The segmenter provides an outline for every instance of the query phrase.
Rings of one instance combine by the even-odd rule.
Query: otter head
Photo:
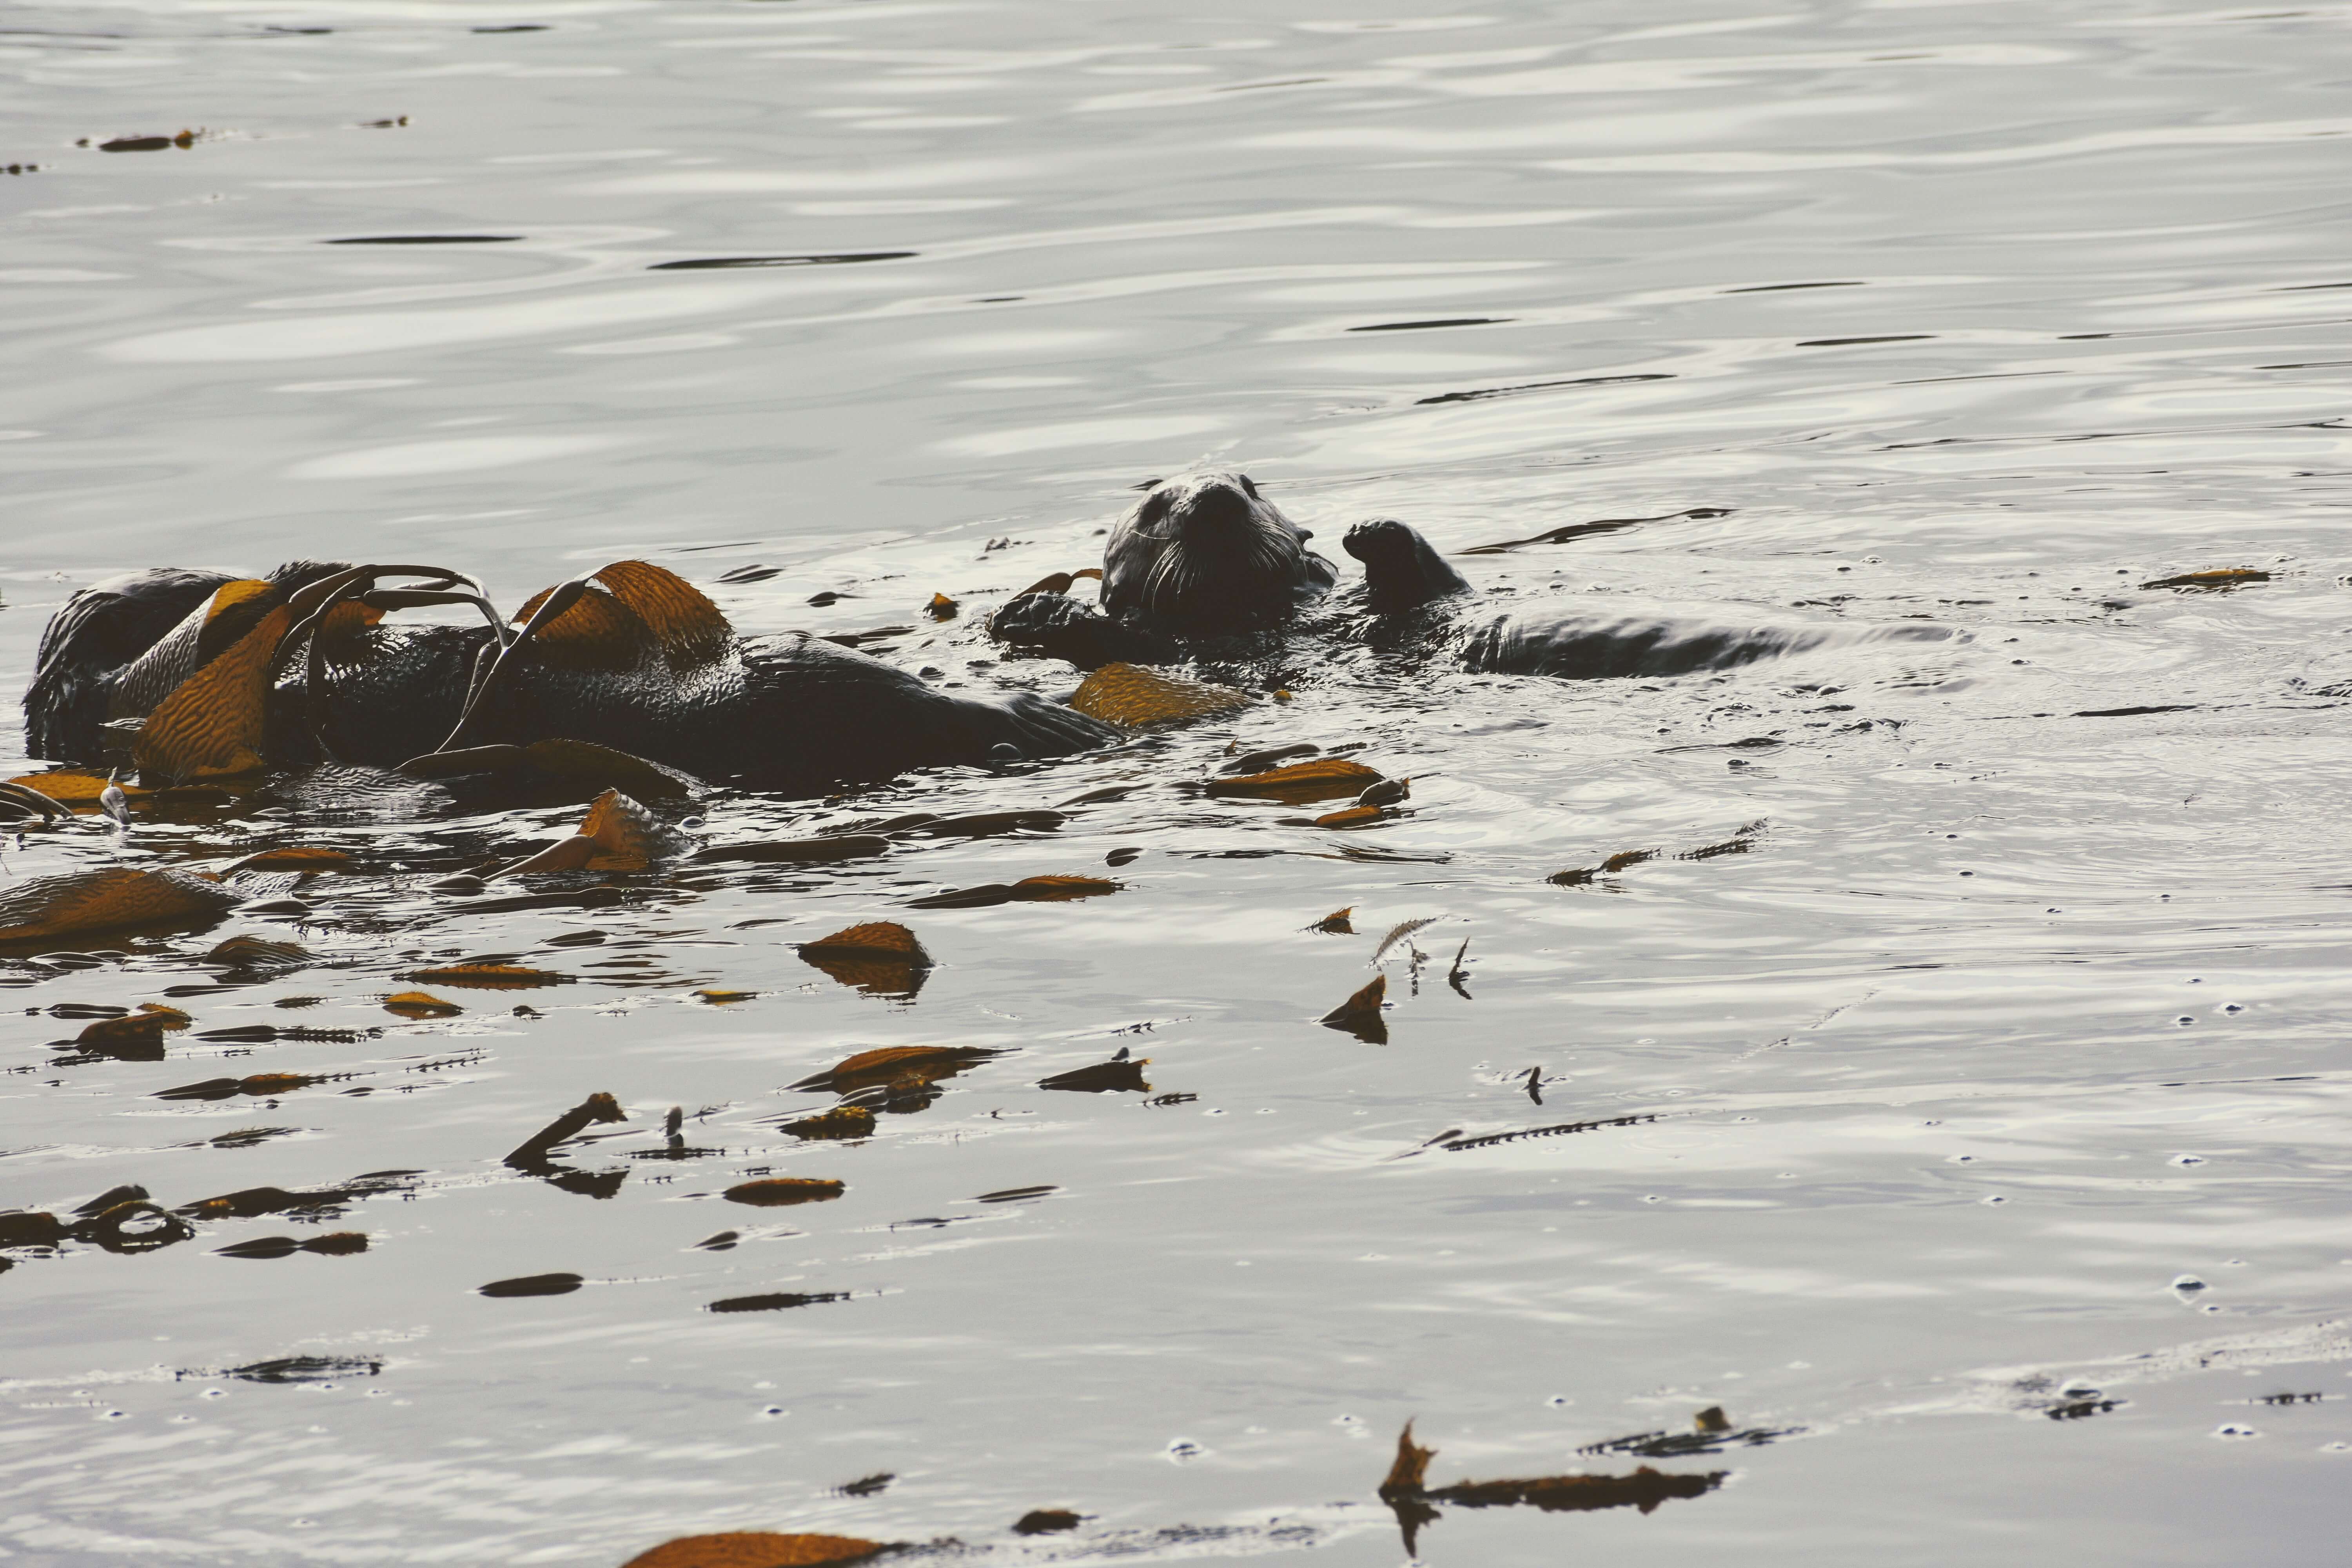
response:
[[[1310,536],[1264,499],[1248,477],[1232,471],[1206,470],[1155,482],[1140,501],[1113,527],[1106,545],[1101,604],[1114,616],[1141,616],[1202,629],[1242,629],[1280,620],[1301,601],[1328,590],[1338,579],[1331,563],[1305,548]]]

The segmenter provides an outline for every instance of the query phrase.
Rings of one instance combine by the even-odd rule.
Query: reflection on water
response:
[[[1976,1562],[2021,1549],[2084,1563],[2335,1562],[2347,1453],[2345,840],[2332,728],[2346,695],[2342,6],[1866,5],[1157,9],[705,0],[130,0],[15,7],[4,29],[0,669],[21,690],[42,621],[77,586],[129,566],[451,560],[504,605],[605,561],[652,559],[696,583],[747,634],[805,628],[971,694],[1070,691],[1074,672],[989,641],[986,616],[1031,584],[1076,593],[1139,480],[1241,463],[1328,551],[1367,517],[1422,528],[1496,615],[1822,633],[1741,668],[1573,682],[1470,671],[1405,639],[1315,633],[1255,670],[1287,691],[1087,756],[918,776],[835,798],[657,802],[687,851],[641,867],[488,877],[580,828],[586,792],[518,775],[494,798],[318,769],[268,790],[134,793],[118,834],[91,781],[58,806],[0,799],[2,900],[65,871],[222,870],[260,851],[332,851],[173,888],[171,920],[0,951],[16,1020],[0,1166],[5,1546],[27,1561],[617,1563],[688,1533],[810,1531],[1028,1561],[1242,1556],[1314,1544],[1337,1562],[1425,1558]],[[1410,788],[1343,824],[1352,798],[1224,786],[1321,757]],[[1411,1421],[1459,1482],[1379,1488],[1386,1436]]]

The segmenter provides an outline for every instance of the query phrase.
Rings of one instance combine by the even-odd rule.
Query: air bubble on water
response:
[[[2212,1436],[2222,1438],[2249,1438],[2261,1436],[2257,1429],[2237,1423],[2225,1423],[2214,1430]]]
[[[2171,1283],[2171,1289],[2177,1291],[2194,1293],[2208,1289],[2206,1282],[2192,1274],[2184,1273],[2177,1277]]]
[[[1988,1205],[1997,1205],[2004,1204],[2008,1201],[2004,1195],[1995,1194],[1988,1196],[1981,1201]]]
[[[1360,1418],[1349,1414],[1343,1414],[1334,1418],[1332,1425],[1346,1426],[1361,1425]]]
[[[2206,1163],[2205,1157],[2190,1153],[2183,1153],[2171,1157],[2168,1163],[2180,1166],[2191,1166]]]
[[[1968,1154],[1951,1156],[1950,1163],[1973,1163],[1975,1156]]]
[[[1546,1403],[1549,1405],[1555,1407],[1564,1407],[1573,1403],[1568,1396],[1554,1394],[1547,1399]]]
[[[215,1399],[226,1397],[226,1391],[218,1388],[209,1388],[203,1391],[200,1396],[209,1399]]]
[[[761,1409],[760,1413],[761,1417],[766,1419],[775,1419],[786,1416],[789,1413],[784,1407],[770,1405]]]
[[[1179,1437],[1171,1441],[1164,1451],[1167,1458],[1173,1463],[1185,1463],[1202,1456],[1205,1451],[1201,1446],[1188,1439]]]

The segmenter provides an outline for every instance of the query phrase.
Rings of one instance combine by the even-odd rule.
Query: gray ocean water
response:
[[[0,1555],[16,1563],[606,1563],[698,1531],[828,1531],[1008,1563],[1263,1556],[1386,1567],[1406,1551],[1375,1489],[1409,1417],[1440,1481],[1656,1469],[1719,1479],[1648,1509],[1445,1508],[1417,1541],[1429,1563],[2336,1564],[2352,1516],[2352,973],[2347,752],[2352,8],[2139,0],[1484,5],[1284,0],[1237,8],[969,0],[75,0],[0,9],[0,691],[21,691],[41,623],[75,588],[121,569],[330,557],[464,565],[507,604],[605,560],[643,556],[700,584],[744,632],[911,627],[875,649],[968,691],[1072,684],[985,642],[984,611],[1042,575],[1089,564],[1136,484],[1203,461],[1242,468],[1328,547],[1359,518],[1402,517],[1453,551],[1607,519],[1633,525],[1456,562],[1496,602],[1638,602],[1725,625],[1948,627],[1942,642],[1852,642],[1712,677],[1583,682],[1486,676],[1370,649],[1320,658],[1243,717],[1024,772],[921,775],[833,803],[716,795],[695,834],[749,840],[879,814],[1071,806],[1057,830],[924,840],[841,868],[704,865],[617,879],[618,902],[467,914],[427,884],[450,864],[569,831],[578,808],[386,822],[243,806],[5,839],[6,877],[331,844],[359,860],[197,932],[0,963],[0,1207],[67,1211],[126,1183],[166,1204],[407,1171],[334,1209],[216,1221],[152,1253],[16,1250],[0,1285]],[[1414,778],[1410,811],[1352,835],[1197,789],[1230,751],[1307,742]],[[856,1142],[803,1142],[777,1123],[832,1099],[786,1087],[857,1050],[911,1045],[999,1050]],[[909,924],[939,963],[911,998],[844,984],[790,944],[886,918]],[[488,956],[573,977],[529,994],[432,987],[463,1011],[416,1021],[383,1008],[404,972]],[[499,1163],[522,1136],[594,1090],[628,1109],[560,1185]],[[164,1000],[194,1016],[156,1061],[76,1053],[74,1008]],[[940,890],[1060,872],[1123,883],[1084,902],[909,910]],[[234,933],[301,944],[309,968],[226,984],[201,957]],[[839,1200],[762,1211],[718,1195],[759,1174],[840,1179]],[[1385,1045],[1315,1023],[1378,971],[1389,978]],[[321,1079],[273,1096],[156,1099],[189,1082],[273,1072]],[[362,1256],[223,1257],[224,1246],[364,1232]],[[1148,1091],[1036,1088],[1128,1047]],[[486,1282],[566,1271],[565,1295],[485,1298]],[[2142,585],[2220,567],[2265,573],[2225,592]],[[1051,1535],[1008,1528],[1041,1507],[1087,1516]]]

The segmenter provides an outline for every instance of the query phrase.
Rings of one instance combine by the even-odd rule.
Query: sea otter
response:
[[[1245,475],[1231,470],[1206,470],[1159,481],[1113,526],[1106,542],[1099,609],[1058,592],[1032,592],[1015,598],[992,616],[988,629],[998,640],[1091,669],[1110,663],[1213,662],[1228,668],[1277,655],[1284,628],[1311,629],[1426,654],[1449,654],[1470,671],[1566,678],[1662,677],[1720,670],[1841,641],[1867,639],[1939,640],[1951,635],[1943,627],[1912,626],[1856,631],[1819,626],[1765,627],[1709,623],[1664,606],[1588,601],[1478,614],[1472,586],[1416,529],[1384,518],[1353,525],[1342,544],[1365,568],[1361,585],[1335,596],[1321,615],[1304,615],[1339,582],[1332,563],[1305,547],[1312,535],[1283,514]]]
[[[290,563],[260,579],[173,569],[135,574],[81,590],[46,627],[25,702],[27,750],[37,758],[103,765],[129,759],[151,784],[342,762],[447,777],[483,750],[549,741],[585,742],[707,780],[767,791],[806,794],[919,768],[1058,754],[1104,744],[1118,731],[1065,706],[1025,693],[977,700],[940,692],[909,672],[805,633],[742,638],[702,593],[658,565],[624,560],[538,595],[511,620],[499,614],[474,579],[436,567]],[[394,624],[386,613],[431,605],[472,606],[483,625]]]

